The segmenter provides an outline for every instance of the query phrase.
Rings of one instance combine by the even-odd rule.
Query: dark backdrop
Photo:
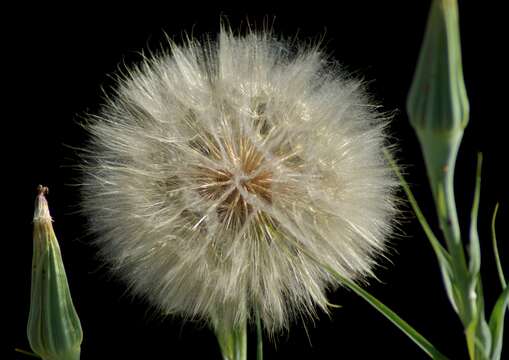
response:
[[[135,9],[126,4],[112,12],[100,7],[26,7],[14,26],[17,48],[10,55],[18,67],[14,96],[15,115],[9,122],[20,127],[15,149],[17,169],[11,177],[15,182],[14,224],[6,224],[15,229],[15,272],[13,346],[29,349],[25,331],[28,314],[31,255],[31,221],[36,184],[42,183],[50,187],[49,201],[74,300],[84,331],[82,359],[220,359],[219,350],[212,332],[199,324],[183,323],[178,319],[162,319],[150,311],[145,303],[129,297],[123,284],[109,278],[95,258],[95,250],[84,236],[84,220],[76,211],[79,198],[75,186],[77,173],[72,167],[77,157],[70,147],[83,145],[86,135],[76,123],[80,116],[98,111],[102,87],[108,88],[113,82],[108,75],[116,71],[121,63],[132,64],[140,59],[139,50],[156,49],[164,40],[164,33],[178,40],[184,31],[197,35],[218,33],[220,16],[227,17],[234,29],[248,20],[256,25],[274,19],[275,32],[291,36],[297,33],[304,40],[323,38],[325,48],[344,65],[370,82],[370,89],[388,110],[398,110],[391,129],[401,146],[400,162],[408,166],[408,178],[426,214],[433,215],[433,209],[417,141],[408,123],[404,106],[421,42],[429,5],[428,1],[336,1],[337,8],[317,6],[312,2],[265,8],[259,3],[256,9],[224,7],[208,8],[194,3],[188,10],[175,4],[162,8],[139,3]],[[503,126],[507,119],[507,98],[497,85],[504,82],[503,23],[494,19],[496,8],[484,8],[476,2],[462,1],[460,6],[465,78],[471,105],[471,117],[459,158],[456,180],[458,204],[463,225],[467,223],[473,188],[476,151],[482,151],[485,157],[480,223],[487,298],[489,307],[500,290],[496,276],[488,231],[490,216],[496,201],[507,195],[505,171],[508,156]],[[445,297],[433,252],[414,218],[410,216],[402,227],[402,236],[395,240],[392,261],[379,271],[380,283],[373,282],[369,289],[453,359],[466,359],[461,326]],[[331,302],[343,305],[329,317],[323,316],[307,332],[297,324],[289,333],[278,338],[276,345],[265,343],[265,359],[372,359],[426,359],[425,354],[398,330],[361,299],[344,289],[330,294]],[[507,219],[509,202],[505,201],[500,209],[499,234],[502,257],[508,264]],[[22,359],[26,356],[11,352],[10,357]]]

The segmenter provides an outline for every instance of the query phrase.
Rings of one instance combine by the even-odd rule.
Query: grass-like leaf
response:
[[[400,172],[399,167],[390,154],[385,148],[384,150],[384,154],[390,165],[392,169],[396,175],[408,199],[417,218],[437,256],[441,262],[445,262],[449,267],[450,261],[450,256],[447,251],[440,243],[429,225],[418,204],[409,186],[404,177]]]
[[[489,359],[491,351],[492,343],[492,338],[490,329],[487,321],[486,320],[485,314],[484,293],[480,277],[481,277],[480,273],[477,275],[479,279],[476,283],[476,291],[477,295],[476,300],[476,304],[478,313],[477,320],[477,326],[475,338],[476,355],[475,359]]]
[[[473,205],[471,210],[470,233],[469,253],[470,257],[469,262],[469,270],[472,277],[472,281],[477,278],[477,275],[480,269],[481,263],[481,252],[477,227],[480,198],[481,173],[482,165],[482,154],[478,152],[477,166]]]
[[[481,181],[482,159],[482,154],[478,152],[477,163],[476,177],[473,204],[471,211],[469,251],[469,271],[470,275],[469,286],[469,293],[476,293],[476,309],[470,323],[465,330],[467,345],[471,359],[488,359],[491,346],[491,336],[485,319],[484,310],[484,299],[483,299],[481,278],[479,275],[481,264],[481,251],[477,227],[480,198]]]
[[[509,303],[509,288],[507,285],[497,301],[490,317],[489,324],[492,336],[493,341],[492,346],[491,356],[491,360],[499,360],[501,357],[502,348],[503,344],[504,320],[506,309]]]
[[[340,275],[339,273],[329,266],[320,262],[317,258],[306,249],[296,242],[292,242],[291,246],[296,248],[303,254],[308,257],[345,287],[351,290],[366,301],[396,326],[434,360],[447,360],[448,358],[435,348],[433,344],[430,342],[416,330],[393,311],[379,300],[354,282]]]
[[[41,359],[41,357],[36,354],[22,349],[16,348],[15,347],[15,352],[17,352],[21,354],[23,354],[28,356],[37,358]]]
[[[433,359],[438,360],[444,360],[448,358],[437,350],[433,345],[416,330],[388,307],[367,291],[358,285],[343,277],[332,269],[327,269],[338,281],[361,297],[388,319],[395,325]]]
[[[503,270],[500,259],[496,235],[496,225],[495,227],[497,214],[498,212],[499,204],[497,203],[494,210],[491,223],[492,239],[492,244],[496,263],[498,274],[502,288],[506,288],[506,282]]]
[[[398,178],[402,187],[413,210],[431,245],[436,255],[447,295],[456,312],[458,311],[457,309],[452,281],[451,259],[450,255],[447,251],[441,244],[432,230],[420,208],[409,186],[404,177],[401,173],[397,164],[388,151],[384,149],[384,154],[392,169]]]

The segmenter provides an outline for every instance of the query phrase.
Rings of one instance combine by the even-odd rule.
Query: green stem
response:
[[[245,322],[237,327],[235,328],[227,328],[219,321],[215,321],[214,324],[215,332],[222,354],[224,360],[247,360],[247,325]]]
[[[456,160],[463,133],[461,129],[452,130],[443,132],[418,129],[417,133],[421,144],[426,144],[422,148],[428,175],[434,199],[439,224],[445,240],[450,258],[450,275],[448,293],[454,308],[463,324],[468,351],[471,359],[477,359],[480,335],[478,332],[482,315],[479,306],[478,280],[480,282],[478,275],[480,264],[480,249],[478,245],[478,238],[476,225],[479,202],[481,155],[478,159],[478,168],[476,178],[476,188],[471,217],[470,242],[470,262],[468,266],[460,229],[454,193],[454,172]]]
[[[441,133],[424,131],[418,131],[420,142],[426,144],[433,144],[433,146],[422,146],[423,153],[437,212],[439,224],[445,239],[451,259],[451,269],[454,304],[465,330],[469,329],[476,316],[476,309],[475,290],[472,286],[473,282],[468,268],[461,236],[454,193],[454,172],[457,154],[462,139],[463,131],[459,131]],[[471,358],[474,358],[475,339],[471,335],[472,331],[466,331],[466,340]]]
[[[263,335],[261,321],[258,311],[256,311],[256,334],[257,338],[256,359],[258,360],[263,360]]]

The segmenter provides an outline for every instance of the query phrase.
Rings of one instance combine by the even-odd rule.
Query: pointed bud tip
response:
[[[46,199],[44,195],[49,192],[49,188],[41,185],[37,185],[37,191],[38,195],[37,195],[35,203],[35,208],[33,220],[35,222],[42,222],[47,221],[51,222],[52,220],[49,210],[48,204]]]
[[[49,188],[40,184],[37,187],[37,191],[38,195],[45,195],[49,193]]]

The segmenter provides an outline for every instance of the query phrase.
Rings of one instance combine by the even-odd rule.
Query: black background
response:
[[[79,117],[98,110],[104,88],[114,84],[109,76],[124,65],[140,61],[139,50],[156,49],[164,42],[164,32],[178,41],[185,31],[197,35],[218,33],[220,16],[226,17],[234,29],[246,24],[246,18],[253,24],[274,23],[275,32],[305,40],[323,38],[325,50],[350,70],[364,77],[378,100],[389,110],[398,110],[391,131],[400,143],[400,162],[407,166],[408,178],[425,212],[434,222],[432,205],[417,141],[407,119],[404,106],[422,38],[429,5],[429,1],[337,1],[338,8],[319,6],[311,2],[275,7],[248,9],[226,7],[208,8],[193,3],[187,10],[176,6],[156,7],[143,3],[134,8],[124,5],[111,12],[103,8],[26,7],[14,27],[16,48],[8,54],[18,68],[13,94],[14,115],[10,119],[19,134],[11,151],[16,154],[13,176],[15,192],[14,223],[6,225],[15,228],[15,272],[13,347],[29,348],[25,330],[28,315],[31,255],[31,221],[36,185],[40,183],[50,187],[49,199],[55,230],[60,242],[72,294],[85,332],[81,359],[221,359],[214,335],[202,324],[182,323],[179,318],[163,319],[153,313],[147,305],[125,293],[124,284],[110,278],[97,260],[89,239],[83,237],[85,221],[76,211],[79,199],[75,186],[78,174],[72,166],[76,164],[76,154],[70,147],[83,146],[86,135],[77,124]],[[507,195],[505,171],[508,152],[504,143],[507,101],[503,87],[506,56],[502,54],[505,25],[496,19],[498,9],[482,7],[473,1],[460,1],[460,7],[465,79],[471,106],[471,116],[459,157],[456,179],[458,207],[466,234],[474,180],[476,151],[484,152],[483,186],[479,227],[483,244],[484,285],[489,309],[500,290],[490,245],[489,221],[496,201]],[[369,290],[397,312],[452,359],[467,359],[460,323],[447,302],[433,252],[416,221],[409,211],[400,236],[394,240],[392,263],[385,263],[378,273],[381,283],[373,282]],[[275,343],[265,342],[265,359],[372,359],[426,359],[426,355],[397,329],[361,299],[343,289],[329,295],[332,302],[343,306],[333,310],[331,318],[324,316],[309,326],[308,333],[297,323]],[[498,223],[501,255],[507,265],[509,259],[507,237],[508,201],[501,204]],[[10,352],[15,359],[29,358]]]

